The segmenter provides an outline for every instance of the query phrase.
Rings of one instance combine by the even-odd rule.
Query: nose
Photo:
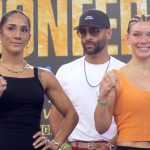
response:
[[[18,28],[15,32],[15,35],[14,35],[16,39],[20,39],[21,37],[21,32]]]
[[[92,35],[88,32],[90,31],[87,31],[85,37],[87,40],[88,40],[92,39]]]
[[[141,43],[148,43],[146,42],[150,41],[150,37],[149,39],[147,36],[142,36],[140,40]]]

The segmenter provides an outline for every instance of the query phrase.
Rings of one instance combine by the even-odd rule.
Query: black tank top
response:
[[[0,98],[0,149],[5,150],[34,150],[33,145],[32,147],[33,141],[34,141],[32,137],[36,132],[40,130],[41,113],[44,101],[44,90],[42,85],[39,79],[38,78],[38,69],[34,67],[34,77],[27,78],[23,78],[3,77],[6,79],[7,83],[7,88],[3,93],[3,94]]]

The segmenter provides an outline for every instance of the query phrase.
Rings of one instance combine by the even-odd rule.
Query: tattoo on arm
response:
[[[42,69],[38,69],[38,77],[44,88],[44,82],[42,78],[42,75],[41,75],[43,71]]]

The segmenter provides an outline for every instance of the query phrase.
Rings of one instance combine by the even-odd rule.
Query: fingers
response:
[[[110,74],[106,76],[107,80],[107,82],[109,82],[111,86],[111,87],[115,87],[118,79],[116,75],[114,74]]]
[[[42,132],[40,131],[35,134],[33,136],[34,139],[40,136],[42,136]]]
[[[53,143],[50,141],[48,141],[48,144],[40,150],[58,150],[58,146],[57,146]]]
[[[4,89],[5,91],[7,87],[7,83],[5,79],[1,76],[0,77],[0,96],[2,96]]]
[[[32,138],[36,139],[33,144],[34,148],[36,149],[42,146],[48,145],[50,141],[48,138],[43,135],[42,134],[40,130],[39,132],[38,132],[32,136],[34,137]]]
[[[43,148],[40,150],[51,150],[53,149],[49,146],[51,145],[48,145]]]
[[[103,93],[103,95],[107,95],[116,87],[118,79],[117,75],[113,73],[108,73],[110,74],[106,74],[103,79],[100,87],[100,93]]]
[[[33,144],[34,148],[36,149],[42,146],[48,145],[49,143],[49,142],[48,138],[47,138],[43,136],[44,137],[39,137]]]
[[[39,132],[38,132],[32,136],[34,137],[32,138],[36,139],[33,144],[34,148],[37,149],[42,147],[42,149],[40,150],[57,150],[58,148],[58,146],[54,143],[48,139],[48,138],[43,135],[42,134],[40,130]]]
[[[105,75],[103,80],[102,83],[103,84],[104,82],[105,86],[110,86],[108,87],[112,86],[110,87],[115,87],[118,80],[117,76],[114,74],[109,74]]]

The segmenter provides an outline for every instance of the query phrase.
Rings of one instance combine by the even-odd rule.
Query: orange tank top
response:
[[[118,75],[120,87],[119,93],[116,100],[114,112],[115,120],[117,125],[118,133],[118,142],[141,141],[150,141],[150,90],[146,90],[139,88],[135,86],[129,81],[128,80],[125,75],[121,70],[116,70],[117,75]]]

